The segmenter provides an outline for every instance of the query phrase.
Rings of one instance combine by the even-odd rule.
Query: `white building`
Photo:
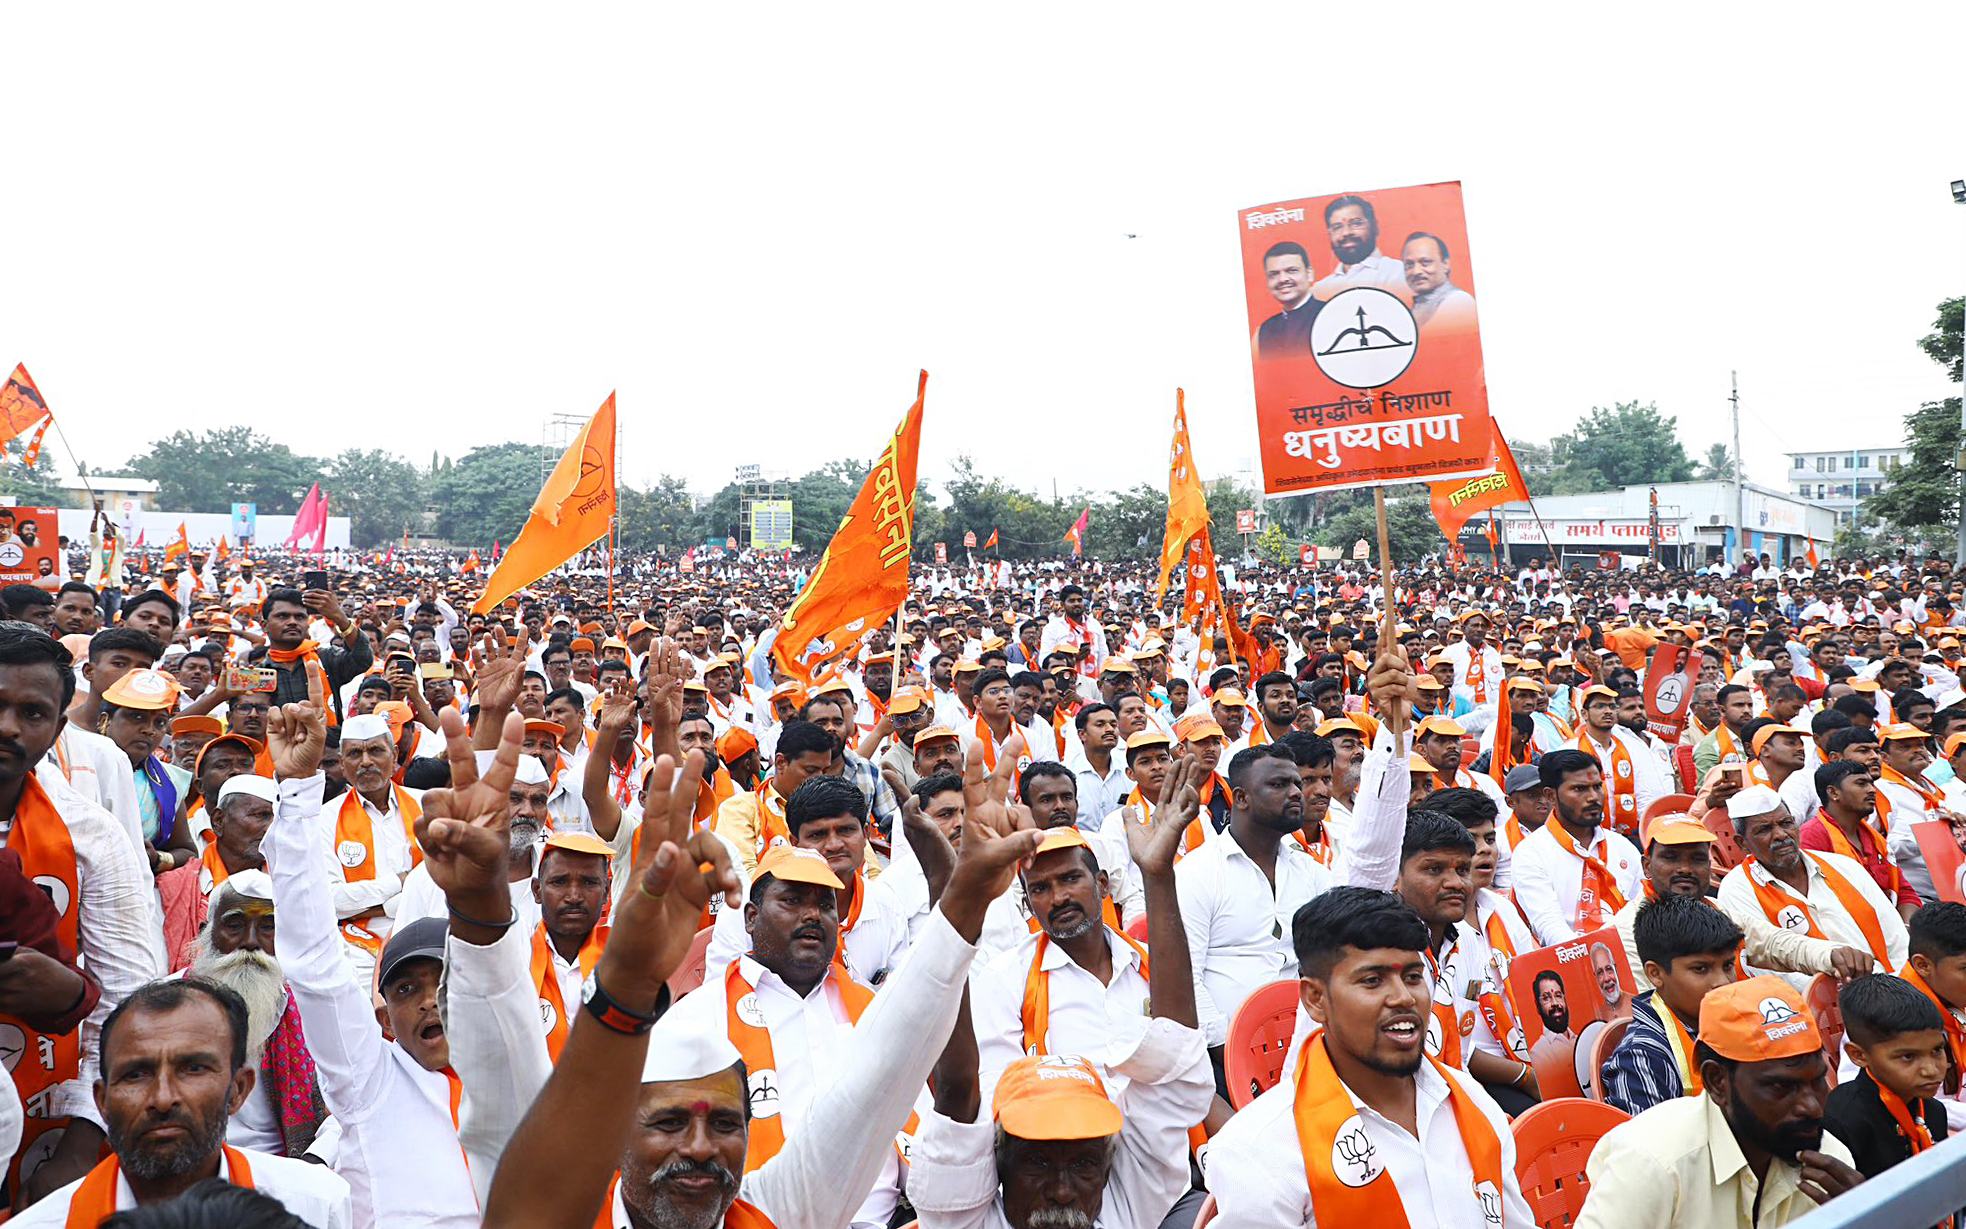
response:
[[[1510,503],[1499,510],[1499,527],[1510,559],[1519,564],[1554,553],[1563,566],[1631,566],[1651,553],[1655,531],[1659,558],[1666,567],[1694,569],[1720,558],[1737,563],[1744,552],[1767,553],[1778,566],[1805,556],[1812,545],[1825,553],[1834,533],[1835,517],[1826,509],[1754,483],[1743,484],[1737,505],[1734,485],[1727,480],[1628,486],[1618,490],[1536,498],[1533,512],[1527,503]],[[1487,555],[1489,546],[1482,534],[1487,517],[1479,517],[1464,530],[1460,545],[1472,555]],[[1658,520],[1654,530],[1651,503],[1656,492]]]
[[[1863,501],[1883,488],[1896,470],[1910,458],[1908,445],[1896,444],[1881,447],[1789,453],[1790,463],[1788,479],[1792,493],[1799,498],[1835,511],[1837,525],[1848,522],[1854,510],[1860,517]]]

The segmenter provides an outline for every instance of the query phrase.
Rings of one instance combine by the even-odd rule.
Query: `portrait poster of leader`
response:
[[[1265,492],[1274,496],[1361,486],[1476,476],[1490,471],[1490,420],[1477,322],[1477,288],[1458,181],[1400,188],[1343,192],[1243,209],[1238,218]]]
[[[1521,954],[1509,964],[1506,992],[1521,1028],[1542,1097],[1586,1096],[1598,1076],[1590,1058],[1598,1036],[1610,1022],[1629,1018],[1635,988],[1619,933],[1611,925],[1565,942]]]
[[[59,545],[59,515],[57,509],[30,507],[0,507],[0,584],[26,583],[54,592],[68,579],[62,566]]]

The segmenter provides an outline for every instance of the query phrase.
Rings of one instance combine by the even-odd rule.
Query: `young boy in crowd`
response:
[[[1937,1094],[1945,1111],[1948,1127],[1955,1132],[1966,1127],[1966,1094],[1961,1087],[1961,1072],[1966,1070],[1966,904],[1939,902],[1923,906],[1908,923],[1908,959],[1899,974],[1938,1008],[1947,1037],[1952,1063],[1942,1091]]]
[[[1925,995],[1904,980],[1884,973],[1853,978],[1840,992],[1839,1003],[1846,1032],[1846,1053],[1861,1068],[1856,1078],[1839,1083],[1830,1093],[1825,1109],[1824,1126],[1850,1148],[1856,1168],[1869,1179],[1945,1139],[1948,1132],[1945,1112],[1937,1098],[1949,1066],[1949,1044],[1940,1009]]]
[[[1605,1065],[1602,1076],[1606,1101],[1634,1116],[1673,1097],[1701,1094],[1703,1087],[1694,1054],[1701,1002],[1710,991],[1735,980],[1743,932],[1728,916],[1703,897],[1665,895],[1642,904],[1634,920],[1635,944],[1653,990],[1635,997],[1631,1021]]]

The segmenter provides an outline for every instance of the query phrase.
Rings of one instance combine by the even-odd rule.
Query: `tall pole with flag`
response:
[[[927,373],[920,374],[916,399],[890,437],[828,545],[813,574],[780,621],[771,650],[781,670],[809,685],[834,672],[872,630],[883,626],[905,604],[913,541],[917,464]]]
[[[1089,527],[1089,505],[1087,505],[1065,535],[1065,541],[1071,542],[1073,558],[1078,559],[1083,554],[1083,538]]]
[[[1232,657],[1243,640],[1222,598],[1205,494],[1194,459],[1186,420],[1184,390],[1177,389],[1177,406],[1171,443],[1167,519],[1161,555],[1161,569],[1155,596],[1156,604],[1165,595],[1176,567],[1182,570],[1184,581],[1183,625],[1195,625],[1202,641],[1198,661],[1206,667],[1214,662],[1213,646],[1218,633],[1229,637]]]
[[[520,532],[492,572],[473,611],[484,614],[595,543],[609,532],[616,503],[615,472],[615,394],[611,392],[600,408],[575,437],[543,485]]]

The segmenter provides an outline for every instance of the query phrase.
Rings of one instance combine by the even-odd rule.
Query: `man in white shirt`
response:
[[[1640,820],[1652,803],[1670,791],[1663,762],[1653,749],[1617,721],[1622,697],[1610,688],[1596,685],[1584,688],[1580,694],[1583,720],[1574,747],[1596,759],[1605,789],[1606,822],[1629,841],[1636,838]]]
[[[1347,194],[1334,199],[1325,207],[1325,222],[1332,252],[1338,263],[1337,270],[1314,284],[1311,292],[1319,301],[1328,301],[1343,290],[1363,286],[1384,289],[1408,303],[1412,298],[1402,261],[1378,253],[1379,230],[1373,205],[1363,197]]]
[[[1504,689],[1503,667],[1499,650],[1485,640],[1491,626],[1488,615],[1471,610],[1461,615],[1462,639],[1449,644],[1441,650],[1441,657],[1453,663],[1454,673],[1453,689],[1456,695],[1466,698],[1476,709],[1499,705]]]
[[[348,1182],[325,1167],[270,1154],[244,1151],[225,1144],[228,1117],[253,1091],[255,1072],[248,1062],[246,1003],[229,988],[195,979],[153,982],[132,992],[105,1021],[99,1049],[104,1080],[98,1087],[114,1153],[83,1177],[38,1201],[9,1223],[30,1228],[98,1223],[115,1212],[169,1201],[200,1180],[212,1177],[261,1190],[313,1229],[352,1229],[356,1225]],[[168,1069],[173,1077],[164,1081],[145,1074]],[[176,1124],[176,1134],[165,1134],[163,1126]]]
[[[359,969],[370,969],[393,924],[396,901],[405,879],[420,858],[411,829],[421,812],[420,793],[396,784],[397,754],[395,736],[386,718],[373,713],[350,717],[341,727],[342,772],[350,787],[331,808],[323,808],[316,817],[329,843],[329,887],[334,908]]]
[[[1535,1224],[1516,1177],[1514,1139],[1503,1112],[1468,1074],[1425,1054],[1427,1020],[1432,1007],[1428,928],[1406,903],[1384,892],[1345,885],[1315,900],[1293,920],[1293,940],[1305,1007],[1321,1029],[1301,1043],[1294,1075],[1275,1084],[1228,1121],[1211,1142],[1204,1174],[1224,1225],[1268,1228],[1366,1225],[1403,1212],[1405,1223],[1455,1229],[1527,1229]]]
[[[1522,840],[1513,851],[1512,875],[1516,900],[1541,944],[1573,941],[1577,936],[1610,924],[1617,911],[1641,890],[1640,856],[1629,841],[1604,827],[1606,785],[1598,759],[1572,747],[1545,754],[1537,766],[1542,783],[1553,793],[1554,808],[1548,821]]]

